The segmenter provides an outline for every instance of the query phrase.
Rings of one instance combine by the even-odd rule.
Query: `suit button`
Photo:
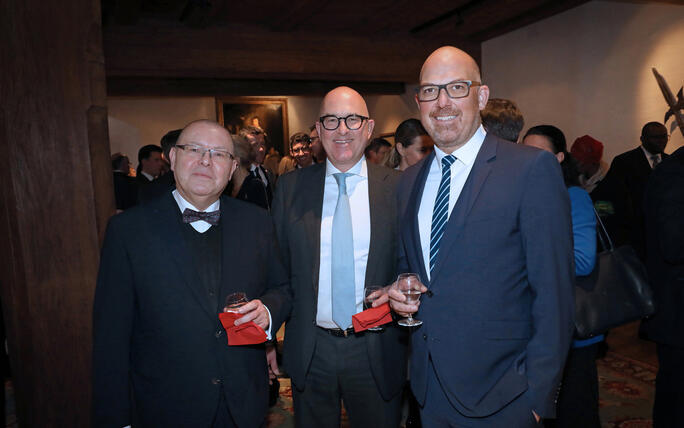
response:
[[[214,378],[211,380],[212,384],[217,385],[218,385],[222,383],[221,379],[217,378]]]
[[[214,297],[215,293],[211,291],[210,290],[209,295],[210,297]]]
[[[426,293],[426,294],[429,298],[433,297],[434,293],[430,290],[429,289]]]
[[[218,338],[222,335],[222,330],[217,330],[215,334],[215,337]]]
[[[427,340],[427,335],[425,334],[423,334],[422,337],[424,340]]]

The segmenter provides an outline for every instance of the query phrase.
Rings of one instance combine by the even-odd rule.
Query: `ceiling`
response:
[[[109,91],[115,94],[197,94],[234,93],[269,94],[287,85],[292,93],[319,93],[331,85],[350,81],[373,86],[372,92],[402,92],[404,83],[415,82],[425,57],[435,48],[447,44],[461,47],[479,61],[482,42],[585,3],[588,0],[434,0],[427,2],[403,0],[303,0],[250,2],[223,0],[102,0],[103,39]]]

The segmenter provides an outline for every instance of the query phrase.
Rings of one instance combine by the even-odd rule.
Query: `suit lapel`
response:
[[[197,268],[183,238],[182,225],[179,219],[179,209],[170,191],[165,197],[161,199],[159,205],[153,211],[150,227],[160,230],[162,234],[161,239],[162,241],[159,246],[170,259],[169,267],[177,269],[181,278],[197,302],[203,309],[213,322],[216,320],[216,308],[211,308],[209,300],[205,295],[198,282]]]
[[[364,284],[369,285],[372,278],[376,278],[376,270],[381,263],[379,259],[380,250],[377,246],[390,241],[390,237],[387,236],[389,231],[386,223],[392,220],[382,216],[384,214],[392,212],[391,205],[393,203],[391,195],[383,184],[387,178],[388,174],[383,168],[366,161],[368,174],[368,189],[370,220],[370,243]]]
[[[312,263],[312,284],[315,300],[317,303],[317,296],[319,279],[320,261],[320,235],[325,179],[326,163],[321,163],[308,167],[312,175],[304,174],[298,174],[302,181],[297,183],[296,188],[292,190],[298,192],[298,196],[305,198],[304,202],[300,204],[296,202],[291,206],[295,207],[300,206],[304,207],[304,211],[302,217],[307,235],[306,240],[311,245]]]
[[[431,276],[431,282],[437,277],[446,256],[461,232],[466,219],[472,208],[487,178],[491,171],[491,163],[496,157],[497,140],[489,133],[485,138],[476,158],[472,168],[456,203],[448,220],[440,245],[439,252],[435,266]]]
[[[426,180],[435,156],[434,151],[425,158],[413,184],[402,223],[410,226],[402,229],[407,231],[404,235],[404,239],[407,248],[414,249],[409,253],[414,255],[415,259],[413,265],[419,266],[419,274],[422,279],[426,279],[427,275],[423,255],[420,237],[418,215],[423,192]],[[407,250],[407,257],[410,255]]]

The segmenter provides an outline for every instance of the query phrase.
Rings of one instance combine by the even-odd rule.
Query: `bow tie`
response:
[[[202,220],[212,225],[217,225],[219,221],[220,215],[220,210],[209,212],[200,212],[187,208],[182,212],[182,221],[185,223],[191,223]]]

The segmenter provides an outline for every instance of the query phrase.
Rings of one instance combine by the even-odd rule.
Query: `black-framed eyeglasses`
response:
[[[221,161],[226,161],[229,159],[234,160],[235,158],[233,154],[226,150],[220,149],[207,148],[191,144],[186,144],[180,145],[176,144],[175,147],[179,148],[185,152],[189,156],[196,159],[202,159],[205,153],[209,153],[210,159]]]
[[[332,115],[326,115],[319,118],[319,120],[324,128],[325,129],[331,131],[336,130],[339,126],[341,121],[344,121],[346,127],[350,130],[358,130],[362,125],[364,121],[370,119],[367,117],[355,114],[352,114],[345,117],[340,117]]]
[[[463,98],[468,96],[470,91],[471,86],[480,86],[482,82],[467,80],[460,80],[441,85],[421,85],[416,90],[417,98],[419,102],[435,101],[439,96],[441,90],[444,89],[450,98]]]

